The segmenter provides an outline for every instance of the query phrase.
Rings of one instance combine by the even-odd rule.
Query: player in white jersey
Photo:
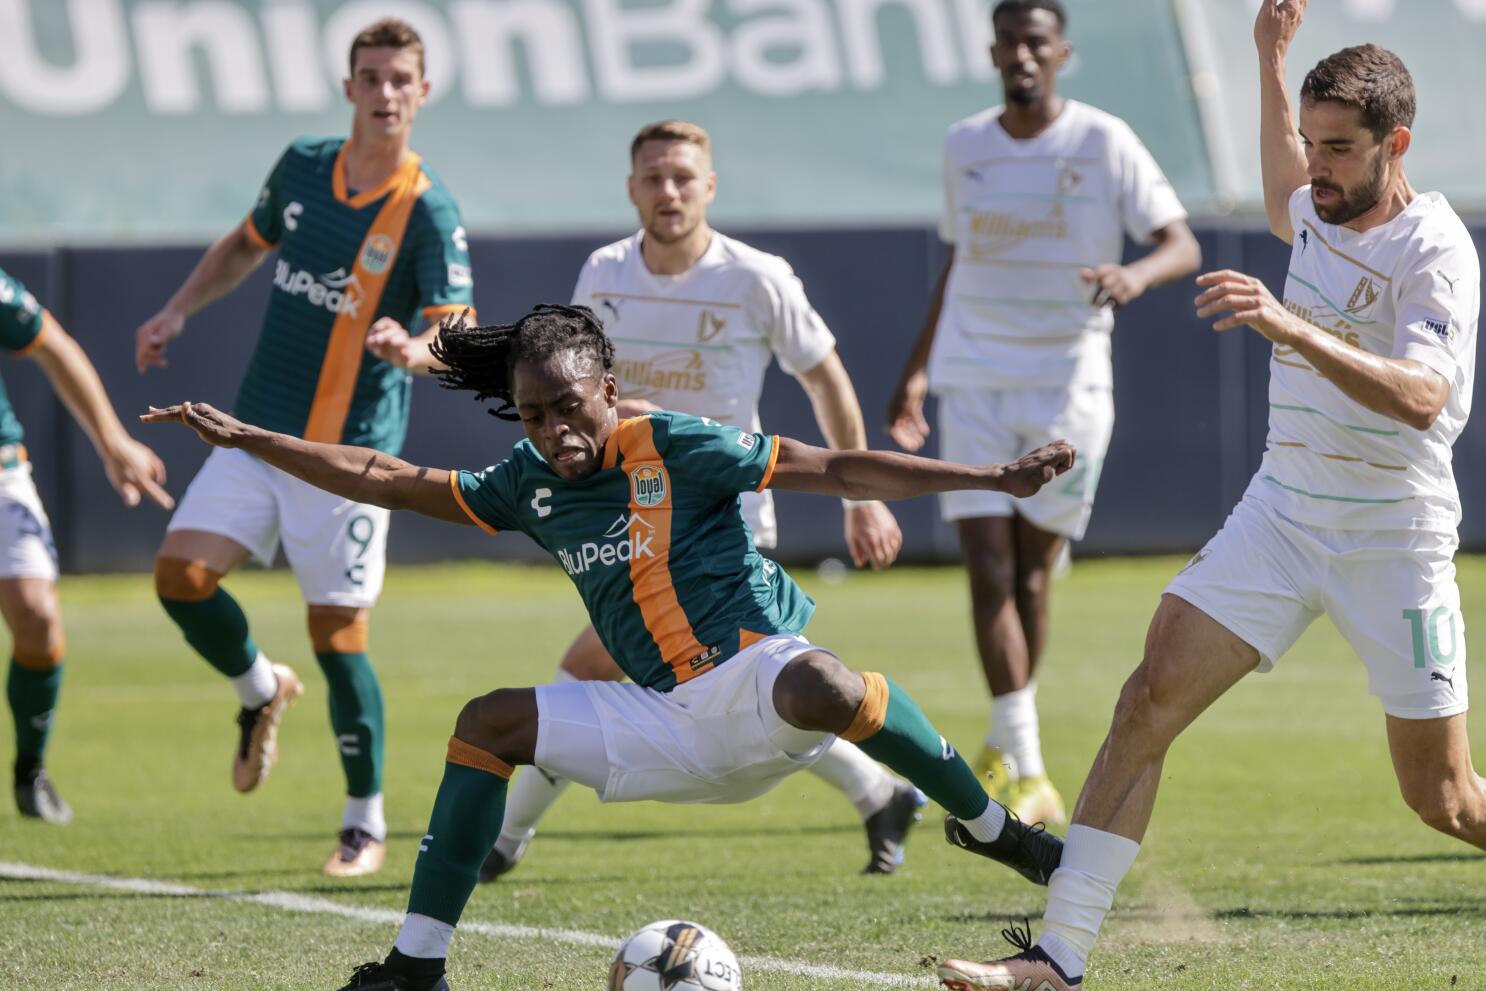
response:
[[[629,191],[643,230],[594,252],[579,272],[572,302],[594,309],[614,342],[623,416],[660,408],[699,415],[753,432],[761,429],[758,405],[771,359],[798,380],[810,398],[821,430],[832,449],[859,449],[867,446],[863,419],[853,384],[836,351],[835,338],[807,299],[802,284],[786,261],[710,229],[705,214],[717,191],[709,136],[702,127],[683,121],[662,121],[643,128],[632,141]],[[902,843],[924,800],[917,791],[843,740],[810,769],[842,792],[865,822],[870,852],[866,873],[891,873],[902,860]],[[538,768],[518,776],[508,803],[503,831],[481,873],[489,881],[514,867],[534,835],[537,823],[567,782]],[[891,565],[901,547],[901,534],[892,513],[879,501],[845,504],[845,539],[855,564],[876,569]],[[624,677],[589,625],[569,649],[558,668],[558,680],[616,680]],[[771,494],[744,493],[743,510],[759,548],[776,546],[777,528]]]
[[[956,524],[969,574],[976,644],[992,698],[990,728],[977,766],[993,796],[1029,821],[1066,822],[1062,799],[1047,778],[1040,743],[1034,676],[1047,639],[1050,575],[1061,554],[1084,534],[1113,424],[1111,341],[1115,310],[1151,288],[1196,270],[1201,256],[1180,202],[1150,153],[1122,120],[1057,94],[1057,74],[1072,52],[1064,37],[1067,16],[1058,0],[1007,0],[994,7],[992,61],[1001,74],[1006,101],[950,127],[944,149],[945,206],[939,234],[952,246],[918,341],[888,412],[891,436],[907,450],[919,450],[930,431],[922,409],[928,390],[938,395],[942,456],[990,462],[1026,445],[1066,436],[1082,452],[1079,468],[1032,499],[1019,501],[959,492],[941,498],[943,518]],[[1156,247],[1130,265],[1120,265],[1124,235]]]
[[[1198,314],[1220,331],[1247,325],[1272,342],[1269,437],[1260,470],[1220,531],[1168,586],[1148,634],[1143,661],[1124,687],[1110,731],[1081,794],[1058,871],[1051,878],[1044,936],[1014,957],[988,964],[946,963],[939,972],[949,988],[1079,988],[1087,956],[1150,819],[1165,754],[1179,732],[1246,674],[1270,669],[1315,618],[1325,612],[1361,658],[1385,714],[1387,740],[1403,798],[1426,824],[1486,850],[1486,783],[1473,769],[1466,728],[1466,647],[1453,562],[1460,508],[1451,466],[1451,446],[1465,424],[1471,401],[1480,290],[1479,262],[1469,235],[1442,195],[1414,191],[1402,168],[1416,106],[1412,80],[1399,58],[1373,45],[1345,49],[1319,62],[1302,84],[1298,136],[1285,91],[1285,54],[1303,15],[1305,0],[1266,1],[1255,25],[1261,68],[1263,185],[1271,230],[1292,247],[1283,304],[1253,277],[1225,270],[1199,277]]]

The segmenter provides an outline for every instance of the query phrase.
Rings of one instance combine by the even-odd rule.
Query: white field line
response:
[[[251,904],[283,911],[336,916],[362,922],[389,925],[401,924],[404,913],[400,911],[352,906],[331,900],[278,891],[251,893],[205,889],[141,878],[128,878],[63,871],[16,862],[0,861],[0,879],[35,881],[91,887],[162,897],[196,897]],[[929,976],[852,970],[773,957],[743,957],[740,962],[745,970],[767,971],[884,988],[921,988],[938,984]],[[458,932],[509,939],[530,939],[616,950],[619,938],[581,931],[462,920]]]

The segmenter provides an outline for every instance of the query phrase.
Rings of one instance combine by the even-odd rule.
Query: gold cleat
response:
[[[1003,803],[1023,821],[1029,823],[1041,822],[1050,827],[1061,828],[1067,825],[1067,815],[1064,802],[1059,793],[1045,774],[1034,777],[1024,777],[1012,782]]]
[[[361,829],[353,827],[342,830],[339,835],[336,848],[321,868],[323,874],[335,877],[353,877],[376,873],[384,866],[386,845]]]
[[[1004,805],[1009,804],[1008,799],[1015,782],[1011,775],[1011,761],[998,749],[986,743],[972,766],[983,787],[992,799]]]
[[[240,740],[234,755],[232,773],[233,787],[241,793],[250,792],[266,779],[277,758],[276,741],[278,725],[285,711],[304,691],[302,683],[293,670],[283,664],[273,664],[272,668],[277,680],[277,689],[272,699],[257,709],[242,708],[237,718],[240,729]]]

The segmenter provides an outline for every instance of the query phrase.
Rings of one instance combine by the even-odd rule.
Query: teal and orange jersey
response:
[[[33,295],[18,281],[0,268],[0,349],[19,357],[30,353],[41,344],[48,316]],[[0,384],[0,448],[12,448],[23,438],[23,429],[10,403],[2,381]],[[12,452],[8,457],[0,451],[0,457],[9,460],[15,456]]]
[[[778,453],[778,439],[680,413],[658,412],[622,421],[608,440],[601,469],[586,479],[570,483],[554,473],[527,439],[517,444],[511,458],[478,472],[456,471],[450,475],[454,496],[474,522],[492,534],[504,529],[524,531],[558,561],[577,587],[600,638],[623,671],[637,684],[664,691],[706,672],[766,635],[803,632],[816,606],[779,565],[760,556],[740,511],[738,493],[767,488]]]
[[[260,338],[236,400],[235,415],[255,425],[317,441],[367,446],[395,454],[401,449],[407,426],[412,378],[405,371],[368,353],[363,345],[368,329],[379,317],[391,317],[416,334],[419,314],[431,322],[474,305],[467,243],[455,200],[439,180],[414,154],[378,188],[356,192],[347,188],[344,159],[346,139],[304,139],[293,142],[273,169],[245,226],[250,236],[263,248],[277,247],[272,291]]]

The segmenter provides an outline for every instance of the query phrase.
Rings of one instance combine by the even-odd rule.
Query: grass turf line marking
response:
[[[212,890],[141,878],[128,878],[64,871],[22,863],[0,861],[0,879],[48,882],[99,888],[163,897],[195,897],[250,904],[292,912],[337,916],[361,922],[391,925],[400,925],[405,914],[401,911],[350,906],[326,899],[278,891],[254,893]],[[922,987],[938,985],[936,980],[927,976],[851,970],[772,957],[744,957],[739,961],[745,968],[881,987]],[[534,939],[615,950],[622,939],[584,931],[470,921],[462,921],[457,931],[509,939]]]

